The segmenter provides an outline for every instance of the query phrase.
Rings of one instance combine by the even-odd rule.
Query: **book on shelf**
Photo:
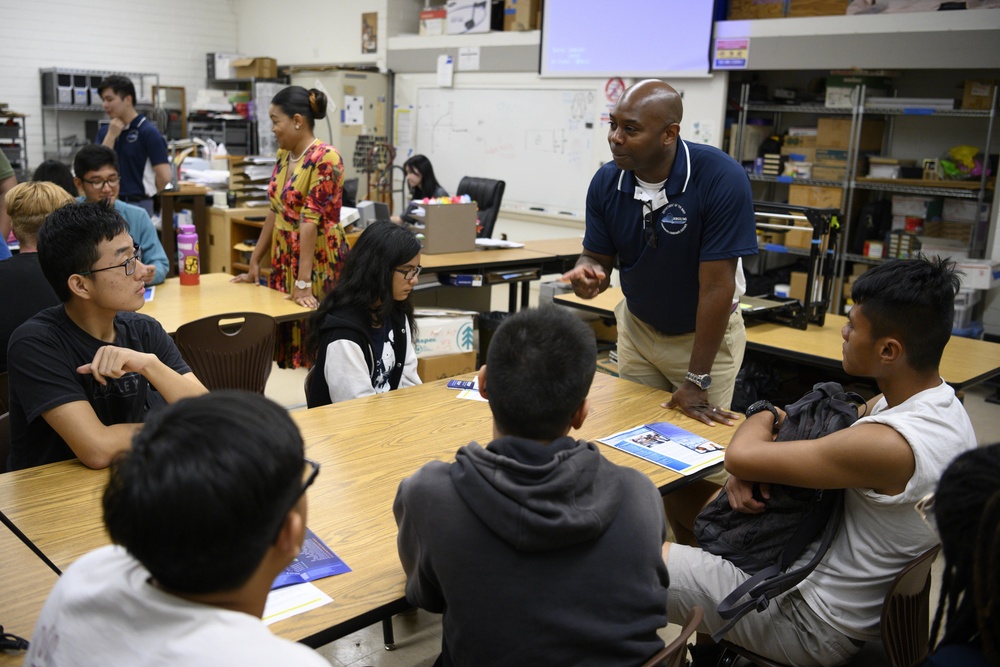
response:
[[[684,475],[689,475],[723,461],[725,450],[722,446],[668,422],[656,422],[614,434],[597,440],[601,443],[615,448]]]
[[[350,567],[345,564],[312,530],[307,528],[301,551],[298,557],[281,572],[272,584],[271,590],[324,578],[352,571]]]

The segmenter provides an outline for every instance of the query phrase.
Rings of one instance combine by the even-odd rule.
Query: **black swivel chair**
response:
[[[457,195],[469,195],[477,204],[479,221],[482,228],[477,236],[481,238],[491,238],[498,215],[505,187],[505,182],[501,180],[466,176],[461,179],[457,191]]]
[[[359,185],[359,178],[351,178],[344,181],[342,195],[342,206],[354,208],[357,206],[357,196]]]

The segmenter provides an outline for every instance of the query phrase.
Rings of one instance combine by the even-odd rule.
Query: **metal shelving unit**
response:
[[[99,99],[98,85],[101,80],[110,75],[127,76],[136,87],[135,108],[143,113],[154,109],[152,90],[159,85],[159,75],[154,73],[142,73],[105,70],[87,70],[63,68],[41,68],[39,72],[42,103],[42,150],[45,159],[56,159],[66,162],[72,161],[77,146],[87,143],[77,137],[73,144],[65,145],[64,128],[66,114],[94,120],[104,113]],[[54,136],[54,143],[49,142]]]
[[[30,172],[27,149],[26,128],[26,116],[22,114],[13,112],[0,112],[0,150],[4,153],[14,169],[20,183],[30,179]]]
[[[846,174],[843,181],[799,179],[751,174],[750,181],[769,184],[769,197],[773,198],[775,186],[781,184],[797,184],[842,188],[841,211],[848,213],[844,218],[843,239],[850,238],[851,221],[849,212],[853,210],[855,199],[863,191],[943,197],[976,201],[978,206],[989,201],[986,196],[990,189],[985,169],[978,183],[939,181],[914,182],[903,179],[893,183],[890,179],[868,179],[859,176],[860,154],[859,145],[865,117],[878,116],[886,119],[886,130],[883,140],[883,155],[892,143],[893,119],[898,117],[983,119],[986,123],[983,152],[988,152],[993,136],[993,129],[997,114],[997,91],[995,87],[991,108],[987,110],[950,109],[944,110],[865,106],[865,86],[860,86],[856,92],[854,105],[849,108],[828,108],[819,104],[790,105],[753,102],[749,100],[750,84],[741,84],[735,146],[743,148],[743,136],[750,114],[772,114],[775,129],[782,127],[782,119],[787,114],[835,116],[850,116],[851,122]],[[844,275],[846,262],[879,263],[882,259],[841,252],[833,259],[836,277]],[[977,225],[970,246],[974,252],[983,250],[982,226]],[[836,281],[832,297],[833,304],[839,312],[842,298],[840,281]]]

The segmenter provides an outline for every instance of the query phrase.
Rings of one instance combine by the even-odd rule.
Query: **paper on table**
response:
[[[489,401],[480,394],[478,384],[478,376],[473,378],[474,386],[472,389],[465,389],[460,391],[456,396],[461,399],[485,402]]]
[[[310,582],[273,590],[268,594],[262,619],[266,626],[273,623],[330,603],[334,600]]]
[[[722,446],[668,422],[657,422],[599,439],[601,443],[621,450],[682,474],[687,475],[723,461],[725,452]]]
[[[517,242],[488,238],[476,238],[475,243],[477,247],[490,248],[523,248],[525,244]]]

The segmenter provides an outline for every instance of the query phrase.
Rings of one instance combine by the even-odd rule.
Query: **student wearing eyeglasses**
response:
[[[316,363],[307,383],[307,403],[309,408],[420,384],[413,341],[415,328],[412,303],[409,298],[420,273],[420,243],[411,232],[389,221],[375,223],[364,230],[347,258],[343,274],[337,285],[323,300],[309,321],[305,341],[305,352]]]
[[[132,238],[141,247],[146,271],[142,278],[147,284],[156,285],[164,281],[169,270],[168,259],[155,228],[147,212],[141,207],[123,202],[119,197],[121,183],[118,158],[114,150],[100,145],[88,145],[80,149],[74,159],[75,184],[83,196],[77,198],[78,202],[88,202],[107,201],[113,204],[114,208],[127,221]]]
[[[61,303],[38,313],[14,331],[8,349],[11,443],[6,470],[16,470],[76,457],[90,468],[106,468],[120,451],[128,449],[132,438],[149,412],[165,404],[206,392],[158,321],[136,312],[144,305],[144,277],[149,270],[124,218],[105,202],[66,205],[48,216],[38,232],[38,257],[41,268]]]
[[[307,527],[307,489],[317,478],[319,465],[304,458],[302,437],[286,411],[261,395],[224,391],[181,401],[158,412],[136,435],[132,451],[115,461],[103,499],[104,522],[113,544],[82,556],[60,577],[39,616],[25,663],[39,667],[168,664],[201,667],[212,665],[330,667],[327,661],[308,647],[275,636],[261,621],[270,585],[299,553]]]

